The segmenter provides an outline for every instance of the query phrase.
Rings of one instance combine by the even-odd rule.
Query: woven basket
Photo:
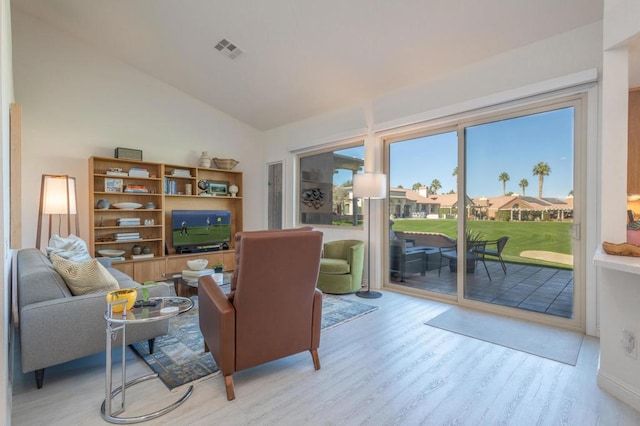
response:
[[[230,170],[234,168],[239,162],[237,160],[231,159],[227,159],[213,158],[212,161],[215,166],[215,168],[225,170]]]

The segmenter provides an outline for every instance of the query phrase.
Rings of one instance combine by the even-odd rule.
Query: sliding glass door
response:
[[[566,106],[468,126],[464,128],[465,164],[465,228],[467,267],[476,271],[468,270],[464,282],[464,299],[568,318],[574,318],[573,242],[570,232],[573,222],[574,190],[574,124],[575,106]]]
[[[466,118],[447,128],[401,135],[385,139],[390,188],[388,204],[390,218],[388,287],[426,294],[433,297],[493,311],[505,310],[526,317],[543,316],[575,328],[583,308],[575,303],[583,299],[584,280],[576,280],[574,254],[579,248],[579,194],[584,191],[580,176],[580,142],[584,124],[581,98],[575,97],[495,114]]]

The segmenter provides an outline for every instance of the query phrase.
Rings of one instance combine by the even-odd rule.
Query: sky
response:
[[[525,190],[525,196],[538,196],[538,177],[532,174],[533,167],[540,162],[548,163],[551,173],[543,179],[543,197],[554,197],[565,198],[573,188],[573,107],[556,110],[473,126],[466,128],[467,150],[467,192],[472,198],[499,196],[503,194],[503,184],[498,178],[504,171],[511,177],[506,183],[506,191],[524,195],[519,183],[523,178],[529,183]],[[390,147],[390,186],[409,188],[418,182],[429,186],[434,179],[439,179],[442,186],[438,193],[447,193],[451,190],[456,190],[456,177],[452,175],[457,163],[457,132],[449,132],[392,143]],[[361,146],[338,151],[339,154],[363,158],[365,149]],[[334,183],[339,184],[351,178],[351,171],[340,171],[334,177]]]
[[[519,183],[523,178],[529,182],[524,192],[528,196],[538,196],[538,177],[531,172],[538,162],[548,163],[551,173],[543,179],[543,196],[565,198],[573,188],[573,107],[564,109],[479,125],[466,128],[467,149],[467,192],[472,198],[498,196],[503,194],[503,183],[497,178],[505,171],[510,177],[506,184],[506,191],[523,195]],[[457,163],[457,137],[455,131],[396,143],[390,145],[390,186],[410,188],[417,182],[428,185],[435,179],[439,180],[442,186],[438,193],[445,193],[456,189],[456,177],[452,175]]]

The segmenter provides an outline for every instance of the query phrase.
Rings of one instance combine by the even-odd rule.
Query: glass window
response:
[[[357,146],[352,146],[332,151],[311,154],[300,157],[300,169],[299,218],[301,224],[323,225],[354,226],[358,224],[360,209],[353,205],[352,189],[353,175],[363,170],[364,162],[364,146],[361,141]]]

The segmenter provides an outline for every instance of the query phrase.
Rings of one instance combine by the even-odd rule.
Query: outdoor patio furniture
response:
[[[487,255],[497,257],[502,267],[503,271],[506,276],[506,265],[501,255],[502,252],[509,238],[508,236],[504,236],[496,240],[491,241],[487,241],[483,249],[478,246],[472,250],[477,253],[477,252],[482,251],[482,255],[487,256]],[[491,246],[493,245],[497,246],[495,250],[486,248],[486,246]]]
[[[485,253],[487,241],[467,241],[466,266],[466,272],[474,272],[477,264],[480,260],[482,262],[486,271],[490,281],[492,280],[485,261]],[[457,245],[451,245],[453,246],[441,247],[439,248],[440,254],[440,261],[438,275],[440,275],[442,264],[442,259],[448,259],[451,272],[457,272],[457,260],[458,258]]]
[[[406,274],[419,273],[424,276],[426,272],[425,251],[415,247],[408,246],[406,240],[402,239],[390,240],[390,272],[398,274],[400,281],[404,281]]]

